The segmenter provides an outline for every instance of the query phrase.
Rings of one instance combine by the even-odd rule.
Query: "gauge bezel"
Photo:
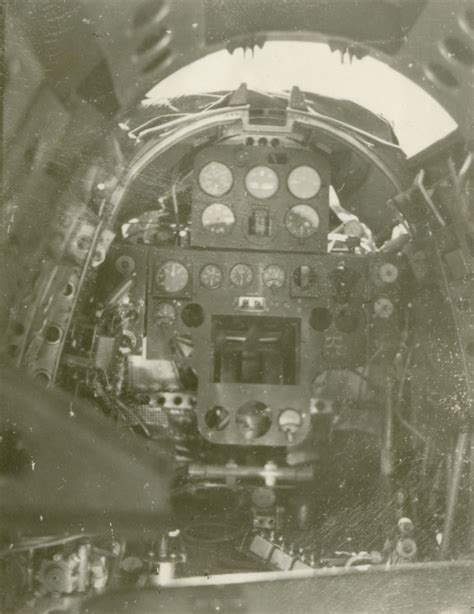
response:
[[[257,200],[262,201],[266,201],[276,195],[280,187],[280,179],[277,172],[269,166],[265,164],[257,164],[249,169],[245,175],[244,182],[245,189],[251,197]],[[258,168],[262,168],[270,170],[274,174],[276,181],[276,186],[273,192],[266,196],[259,196],[255,194],[249,189],[248,184],[248,178],[250,174]]]
[[[198,173],[197,183],[201,191],[208,196],[215,198],[219,198],[229,193],[233,186],[235,181],[234,174],[231,168],[226,164],[217,160],[210,160],[203,165],[200,169]],[[201,178],[204,171],[208,167],[213,164],[220,165],[226,169],[230,174],[230,183],[228,187],[222,192],[214,193],[208,191],[203,187]]]
[[[386,284],[392,284],[398,281],[399,275],[399,269],[394,263],[390,262],[384,262],[379,265],[378,271],[378,275],[381,281]],[[387,270],[390,271],[387,277]]]
[[[218,289],[218,288],[222,287],[224,279],[224,273],[222,269],[216,264],[211,262],[203,265],[199,272],[199,280],[202,286],[207,289],[212,290]],[[209,267],[213,267],[219,271],[220,277],[218,285],[209,285],[203,281],[203,272]]]
[[[216,236],[225,236],[231,233],[236,225],[236,217],[234,212],[231,206],[227,204],[223,203],[211,203],[205,207],[202,211],[201,216],[201,223],[202,227],[205,231],[210,233]],[[222,222],[220,226],[226,230],[219,231],[211,230],[212,226],[217,226],[217,224],[211,225],[206,225],[203,219],[205,215],[211,208],[217,206],[222,207],[229,211],[232,215],[233,220],[232,224],[228,225],[222,225]]]
[[[166,295],[176,295],[184,291],[189,285],[191,278],[190,273],[187,266],[182,262],[178,260],[173,260],[169,259],[159,264],[154,275],[154,280],[156,288],[162,293]],[[160,273],[160,271],[170,264],[176,264],[183,268],[186,272],[186,283],[178,289],[171,291],[167,290],[157,279]]]
[[[296,239],[301,240],[306,240],[314,236],[318,232],[321,223],[321,219],[318,213],[312,206],[307,203],[298,203],[293,205],[286,211],[284,221],[284,225],[286,230],[290,235]],[[305,207],[304,208],[312,211],[317,219],[317,226],[311,226],[312,232],[303,236],[296,234],[290,230],[288,222],[288,218],[295,210],[301,207]]]
[[[282,288],[285,284],[286,280],[286,272],[284,268],[278,264],[274,263],[271,263],[264,268],[262,272],[262,280],[265,286],[270,289],[278,289]],[[278,269],[282,275],[281,282],[277,285],[273,283],[268,283],[272,281],[276,281],[276,277],[273,277],[268,280],[265,278],[267,273],[268,269]]]
[[[314,168],[308,164],[302,164],[293,168],[289,173],[287,177],[287,188],[290,194],[295,198],[299,200],[309,200],[316,197],[320,193],[322,186],[322,179],[320,173]],[[308,196],[299,194],[291,187],[290,183],[293,175],[302,169],[309,169],[315,173],[319,182],[316,191]]]
[[[152,315],[154,322],[168,321],[170,324],[174,324],[177,317],[177,313],[176,308],[170,301],[162,301],[157,302],[153,309]],[[158,314],[159,308],[165,308],[169,309],[170,313],[172,313],[171,317],[163,312],[162,314]]]
[[[229,272],[229,278],[230,282],[234,287],[239,288],[243,288],[249,286],[254,280],[254,273],[253,268],[248,264],[243,262],[239,262],[232,266]],[[243,284],[237,284],[233,281],[232,276],[233,271],[238,267],[245,267],[250,273],[250,277],[249,281]]]

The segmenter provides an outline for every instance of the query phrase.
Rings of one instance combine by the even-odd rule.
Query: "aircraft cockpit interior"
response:
[[[2,355],[0,600],[4,612],[179,612],[469,612],[473,543],[471,474],[474,367],[474,301],[473,128],[474,4],[460,0],[305,1],[301,0],[77,0],[7,1],[4,9],[5,37],[3,204],[0,220],[4,272],[1,297]],[[148,92],[208,56],[262,53],[274,40],[308,44],[307,70],[315,43],[353,66],[371,56],[416,85],[453,123],[449,133],[414,154],[406,154],[394,122],[359,102],[306,89],[295,60],[294,81],[278,92],[242,79],[226,89],[211,71],[192,93],[184,77],[174,83],[177,93],[152,101]],[[416,114],[407,101],[404,115]]]

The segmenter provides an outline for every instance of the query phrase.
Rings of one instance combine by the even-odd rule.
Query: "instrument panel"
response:
[[[196,179],[193,190],[191,246],[222,247],[228,249],[271,249],[273,245],[280,251],[293,251],[317,253],[325,253],[327,246],[329,194],[330,175],[328,163],[322,154],[298,148],[282,148],[269,145],[224,145],[220,144],[203,150],[196,155],[194,165]]]
[[[312,255],[295,253],[254,252],[146,247],[127,244],[113,246],[100,283],[105,293],[127,280],[133,279],[129,308],[137,312],[129,330],[137,341],[129,354],[129,385],[143,394],[148,386],[159,391],[165,379],[161,371],[176,359],[173,348],[184,347],[187,364],[197,375],[196,410],[200,434],[211,442],[223,444],[294,446],[309,433],[312,383],[317,374],[329,369],[355,369],[364,365],[375,355],[380,359],[396,351],[401,317],[400,290],[401,266],[399,260],[378,256],[364,258],[351,254]],[[288,416],[297,416],[294,429],[287,426]]]

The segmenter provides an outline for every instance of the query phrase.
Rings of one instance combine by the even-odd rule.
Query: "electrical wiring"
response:
[[[49,536],[39,537],[28,541],[22,541],[10,548],[0,551],[0,558],[13,553],[24,552],[32,550],[44,549],[52,547],[64,545],[80,539],[87,539],[99,537],[101,534],[81,533],[68,536]]]

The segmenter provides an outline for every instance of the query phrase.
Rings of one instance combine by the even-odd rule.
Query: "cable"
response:
[[[19,552],[23,552],[32,550],[43,549],[66,544],[79,539],[97,537],[101,534],[94,534],[82,533],[69,536],[59,537],[60,536],[40,537],[33,540],[20,542],[17,546],[0,551],[0,558],[9,554]]]

